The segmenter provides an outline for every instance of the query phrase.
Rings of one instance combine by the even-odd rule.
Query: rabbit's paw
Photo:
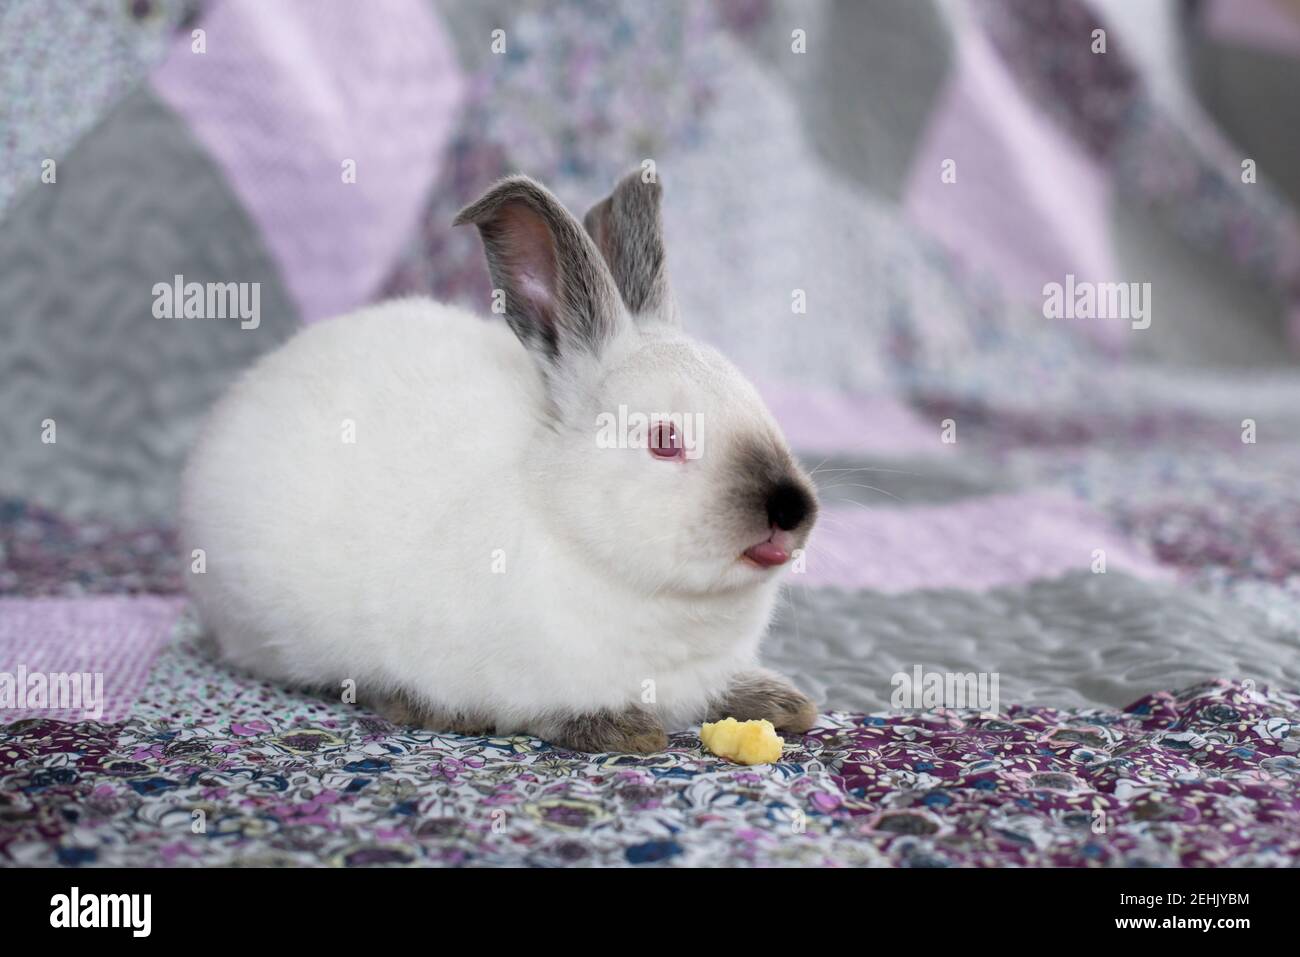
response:
[[[649,710],[638,706],[630,706],[622,710],[604,710],[560,719],[549,734],[541,735],[552,743],[569,749],[586,752],[654,753],[664,750],[668,742],[667,735],[657,716]]]
[[[741,721],[763,719],[770,721],[777,730],[804,733],[815,725],[819,713],[816,704],[781,675],[765,670],[753,670],[734,675],[723,693],[711,702],[708,720],[712,722],[728,717],[733,717]]]
[[[371,706],[382,716],[395,725],[416,727],[441,733],[449,733],[475,737],[487,736],[495,732],[495,723],[484,716],[468,712],[430,706],[414,701],[407,696],[398,694],[374,701]]]

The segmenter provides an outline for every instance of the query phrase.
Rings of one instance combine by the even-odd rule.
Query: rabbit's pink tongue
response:
[[[783,564],[790,558],[786,551],[770,541],[765,541],[752,546],[745,551],[745,557],[761,567],[773,567]]]

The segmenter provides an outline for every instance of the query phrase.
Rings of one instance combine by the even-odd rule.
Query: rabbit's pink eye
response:
[[[670,422],[656,423],[651,429],[650,436],[650,451],[653,456],[663,459],[675,459],[684,457],[684,449],[679,435],[674,425]]]

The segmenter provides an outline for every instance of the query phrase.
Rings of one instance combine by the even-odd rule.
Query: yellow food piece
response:
[[[779,761],[782,753],[783,739],[777,735],[771,722],[764,720],[752,720],[741,722],[729,717],[718,722],[702,724],[700,735],[701,741],[705,748],[717,755],[737,763],[749,765]]]

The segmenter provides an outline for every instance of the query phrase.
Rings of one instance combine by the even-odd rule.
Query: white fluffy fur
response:
[[[215,407],[184,475],[180,520],[184,551],[205,550],[206,572],[188,576],[201,617],[230,660],[270,679],[335,688],[352,678],[364,696],[401,691],[419,703],[483,715],[505,730],[546,732],[555,717],[639,704],[652,680],[659,716],[669,730],[695,722],[732,674],[752,666],[776,596],[776,573],[737,560],[742,550],[767,535],[766,519],[727,509],[729,450],[754,438],[785,444],[753,388],[723,358],[667,326],[627,322],[600,361],[574,371],[569,406],[560,422],[547,415],[542,376],[507,326],[423,299],[392,302],[309,327],[251,369]],[[686,462],[657,461],[643,449],[597,448],[595,415],[623,404],[643,411],[704,413],[702,455]],[[355,444],[343,442],[345,419],[355,424]]]

